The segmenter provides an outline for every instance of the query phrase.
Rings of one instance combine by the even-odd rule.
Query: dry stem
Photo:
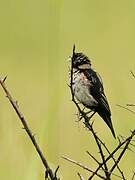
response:
[[[45,156],[44,156],[42,151],[41,150],[41,149],[38,144],[34,136],[34,135],[29,127],[27,122],[28,122],[26,118],[24,116],[22,112],[20,111],[17,101],[15,100],[14,99],[6,87],[5,84],[6,77],[2,80],[1,78],[0,80],[0,84],[5,92],[6,93],[6,97],[8,98],[14,109],[20,120],[23,125],[23,127],[25,130],[30,139],[34,146],[44,166],[46,173],[47,174],[48,174],[51,180],[58,180],[57,176],[56,175],[57,170],[56,172],[53,172],[49,165]]]

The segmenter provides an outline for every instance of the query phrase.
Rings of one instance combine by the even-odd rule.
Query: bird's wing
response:
[[[98,105],[95,110],[102,118],[106,123],[111,130],[112,133],[114,137],[116,137],[115,134],[112,123],[111,118],[111,113],[107,99],[104,93],[103,83],[102,82],[101,78],[94,70],[90,69],[86,70],[85,69],[85,73],[84,71],[86,77],[90,80],[91,84],[90,89],[90,93],[93,97],[98,103]]]
[[[86,71],[84,72],[86,76],[90,81],[92,85],[90,87],[90,93],[99,104],[99,108],[100,108],[104,111],[109,115],[111,115],[111,113],[107,99],[104,93],[103,83],[101,78],[99,74],[92,69],[86,69],[88,70],[84,70]]]

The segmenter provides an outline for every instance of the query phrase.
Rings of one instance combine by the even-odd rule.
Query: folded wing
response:
[[[95,109],[95,110],[102,118],[106,123],[111,130],[114,137],[115,137],[115,135],[111,120],[111,113],[109,105],[106,97],[104,91],[103,83],[101,78],[99,74],[92,69],[88,69],[84,72],[86,76],[90,81],[91,83],[90,89],[90,93],[93,97],[98,103],[98,105]]]

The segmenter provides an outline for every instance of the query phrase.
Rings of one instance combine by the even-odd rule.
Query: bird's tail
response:
[[[99,111],[100,112],[97,112],[102,118],[106,123],[110,129],[115,139],[116,139],[116,137],[112,123],[111,119],[111,115],[109,114],[107,114],[103,112]]]

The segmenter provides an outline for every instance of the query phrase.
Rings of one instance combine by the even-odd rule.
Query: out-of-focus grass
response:
[[[130,75],[129,71],[135,69],[134,63],[135,55],[134,51],[135,43],[135,2],[123,0],[115,1],[100,1],[96,0],[92,1],[84,0],[86,1],[61,1],[44,0],[36,1],[29,0],[19,1],[14,0],[10,1],[0,1],[0,70],[1,76],[8,75],[7,83],[9,88],[20,103],[21,109],[25,114],[34,133],[36,133],[36,137],[47,157],[52,167],[55,169],[58,163],[61,167],[59,172],[64,179],[76,179],[76,167],[70,165],[59,157],[64,154],[88,164],[92,167],[93,165],[85,153],[88,150],[96,154],[97,150],[91,137],[88,132],[84,129],[81,123],[75,122],[76,118],[75,114],[76,110],[71,101],[70,93],[67,85],[68,81],[68,64],[66,60],[72,52],[72,47],[75,42],[78,51],[82,51],[88,55],[92,60],[93,67],[102,75],[104,82],[106,91],[112,110],[113,123],[117,133],[118,134],[128,135],[130,129],[134,128],[134,116],[128,112],[117,107],[116,104],[134,103],[134,85],[135,81]],[[10,179],[31,180],[43,179],[43,168],[39,159],[34,149],[26,135],[21,128],[22,126],[17,119],[16,115],[1,91],[0,94],[0,140],[1,144],[0,161],[0,178],[5,180]],[[95,116],[95,127],[112,149],[116,143],[104,122],[97,116]],[[120,164],[126,171],[130,179],[135,159],[130,152]]]

